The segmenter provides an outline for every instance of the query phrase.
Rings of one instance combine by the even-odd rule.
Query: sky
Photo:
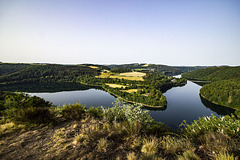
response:
[[[0,0],[0,61],[11,63],[47,63],[70,64],[80,64],[84,63],[105,64],[148,63],[171,65],[175,66],[200,65],[240,65],[240,0]]]

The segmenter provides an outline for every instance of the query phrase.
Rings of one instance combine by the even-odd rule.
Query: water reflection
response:
[[[215,112],[219,115],[231,115],[229,114],[234,113],[235,110],[231,108],[226,107],[214,104],[205,99],[200,95],[199,95],[201,99],[201,101],[205,106],[206,108],[210,108],[211,110]]]

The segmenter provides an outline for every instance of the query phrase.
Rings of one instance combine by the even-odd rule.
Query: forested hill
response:
[[[239,101],[240,93],[240,66],[236,66],[238,67],[212,67],[204,69],[200,69],[195,71],[184,73],[183,72],[182,77],[193,80],[211,81],[212,83],[204,85],[201,89],[200,91],[200,95],[204,98],[213,103],[216,104],[223,106],[232,108],[236,110],[235,114],[239,116],[240,118],[240,99]]]
[[[214,103],[219,105],[228,107],[240,110],[240,98],[239,100],[240,94],[240,78],[235,78],[237,79],[225,80],[218,81],[208,84],[204,85],[200,90],[201,96],[210,101]]]
[[[47,64],[43,64],[41,65],[33,65],[24,69],[8,74],[1,75],[0,78],[0,84],[14,84],[38,82],[42,81],[47,82],[56,81],[54,82],[61,81],[73,81],[79,76],[87,75],[90,76],[95,76],[98,74],[98,70],[87,66],[79,65],[67,65]]]
[[[238,67],[211,67],[203,69],[201,69],[185,73],[182,74],[183,77],[189,79],[196,80],[211,81],[215,81],[231,79],[240,78],[240,66],[236,66]]]
[[[34,65],[28,64],[24,64],[18,63],[14,64],[8,63],[0,63],[0,76],[4,74],[7,74],[15,72],[26,68],[29,67],[33,66]]]

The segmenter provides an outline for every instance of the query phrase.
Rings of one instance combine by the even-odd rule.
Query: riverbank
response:
[[[153,106],[142,103],[134,102],[135,101],[130,101],[121,97],[114,93],[103,87],[107,92],[113,95],[118,98],[119,98],[124,101],[129,103],[136,104],[140,104],[140,105],[152,108],[164,108],[167,106]]]

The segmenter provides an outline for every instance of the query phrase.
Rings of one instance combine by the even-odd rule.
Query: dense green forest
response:
[[[93,69],[89,67],[80,65],[64,65],[48,64],[44,64],[42,65],[35,65],[18,71],[0,76],[0,84],[6,84],[10,85],[15,84],[23,84],[39,82],[47,82],[68,81],[72,81],[74,82],[77,77],[80,76],[86,75],[87,76],[94,76],[98,75],[98,71],[97,69]]]
[[[14,64],[8,63],[0,63],[0,76],[6,74],[12,73],[26,68],[29,67],[33,66],[32,65],[28,64],[22,64],[18,63]]]
[[[201,96],[208,100],[209,101],[216,104],[236,109],[236,115],[237,113],[240,118],[240,78],[235,79],[218,81],[208,84],[205,85],[201,88],[200,92]]]
[[[112,68],[110,71],[114,73],[118,73],[131,72],[132,70],[133,69],[125,68]]]
[[[1,105],[3,110],[0,110],[1,119],[0,120],[0,159],[100,159],[123,159],[134,160],[138,159],[145,160],[167,159],[190,160],[211,159],[226,160],[224,159],[237,160],[240,154],[240,121],[234,116],[217,117],[213,116],[200,118],[191,124],[182,123],[183,128],[173,131],[162,123],[153,120],[148,111],[143,111],[140,106],[134,105],[125,105],[117,101],[112,108],[106,109],[99,107],[86,109],[86,107],[79,104],[66,105],[62,107],[51,107],[51,104],[38,97],[31,97],[22,93],[0,92]]]
[[[182,74],[182,76],[188,79],[192,80],[211,81],[212,83],[204,85],[200,90],[200,94],[202,97],[215,104],[228,107],[235,109],[236,109],[235,113],[240,117],[240,98],[239,100],[240,94],[240,66],[236,66],[238,67],[213,67],[207,68],[185,73]]]
[[[203,69],[201,69],[185,73],[182,74],[182,77],[193,80],[211,81],[225,80],[230,79],[236,78],[240,78],[240,66],[236,66],[238,67],[211,67]]]

